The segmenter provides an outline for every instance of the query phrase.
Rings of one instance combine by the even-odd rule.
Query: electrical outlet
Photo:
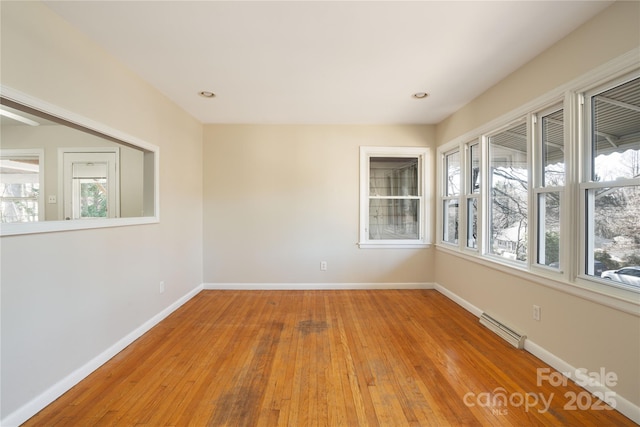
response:
[[[161,294],[165,292],[165,282],[163,281],[162,280],[159,284],[159,293]]]
[[[536,305],[533,305],[533,319],[537,321],[540,321],[541,319],[541,310],[540,306]]]
[[[321,261],[320,264],[320,270],[322,271],[326,271],[328,266],[326,261]]]

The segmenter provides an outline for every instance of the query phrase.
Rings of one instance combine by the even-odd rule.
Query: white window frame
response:
[[[592,181],[592,171],[593,147],[592,138],[592,115],[590,98],[635,79],[640,78],[640,69],[617,77],[608,79],[580,93],[578,97],[581,109],[582,125],[580,131],[581,150],[579,159],[581,170],[579,181],[579,202],[578,206],[581,229],[578,256],[579,261],[577,275],[578,280],[603,283],[607,286],[615,288],[632,289],[623,284],[599,278],[588,274],[586,270],[593,271],[594,257],[588,255],[594,253],[593,241],[590,237],[593,233],[593,223],[588,220],[588,211],[593,209],[593,205],[587,195],[589,191],[601,188],[617,189],[632,186],[640,186],[640,178],[630,179],[617,179],[613,181]],[[632,291],[638,294],[637,290],[633,287]]]
[[[44,221],[46,213],[45,198],[45,154],[43,149],[0,149],[0,157],[27,157],[38,158],[39,166],[38,178],[39,182],[39,192],[37,200],[38,208],[38,221]],[[5,223],[3,227],[10,224],[12,223]],[[22,222],[19,224],[28,224]]]
[[[633,50],[570,81],[511,111],[459,136],[453,140],[438,146],[438,158],[458,148],[466,151],[462,180],[468,185],[470,179],[469,146],[479,141],[480,153],[480,194],[478,210],[478,236],[477,249],[470,248],[460,239],[460,246],[445,244],[442,240],[444,223],[442,209],[436,209],[436,223],[437,249],[479,264],[488,265],[493,269],[628,313],[640,317],[640,301],[638,292],[621,286],[613,286],[603,279],[585,275],[586,228],[584,214],[586,187],[597,187],[603,184],[582,182],[590,161],[590,154],[585,152],[590,146],[586,139],[590,136],[583,109],[585,95],[595,90],[599,93],[640,75],[640,67],[637,61],[638,50]],[[529,198],[528,255],[526,264],[511,262],[489,254],[487,250],[488,206],[488,145],[487,136],[495,133],[524,117],[529,121]],[[538,131],[535,117],[560,105],[564,112],[565,176],[564,186],[541,188],[539,178],[540,157],[536,140]],[[560,224],[562,232],[560,247],[560,269],[537,264],[537,248],[532,244],[538,235],[537,218],[537,194],[553,190],[561,190],[561,201]],[[468,223],[466,206],[471,195],[467,186],[462,196],[464,208],[461,212],[459,235],[466,236]],[[444,194],[442,188],[446,171],[440,160],[437,164],[436,177],[439,203]],[[639,181],[635,179],[616,181],[617,186],[638,185]]]
[[[431,202],[430,197],[430,186],[426,179],[427,171],[431,164],[429,147],[377,147],[361,146],[360,151],[360,215],[359,238],[358,247],[363,248],[427,248],[430,244],[430,228],[429,215]],[[369,201],[373,196],[369,194],[370,159],[378,157],[416,157],[418,161],[418,197],[407,197],[407,199],[417,199],[419,203],[417,224],[419,229],[417,239],[379,240],[369,238]]]
[[[148,204],[153,207],[153,215],[137,217],[96,219],[91,221],[43,221],[24,223],[14,223],[0,224],[0,236],[8,236],[90,229],[151,224],[160,223],[160,147],[101,123],[67,110],[43,100],[6,86],[0,84],[0,92],[3,98],[63,120],[71,124],[119,141],[127,145],[134,146],[146,151],[149,155],[150,177],[153,181],[152,198]]]
[[[462,212],[463,208],[462,201],[462,197],[465,187],[464,176],[462,170],[464,167],[464,152],[458,147],[441,154],[441,165],[443,172],[443,176],[440,201],[438,209],[441,209],[442,227],[439,227],[440,233],[440,241],[444,244],[452,246],[459,246],[461,241],[462,221]],[[460,170],[459,171],[459,185],[458,194],[448,195],[449,171],[447,158],[453,154],[458,154]],[[445,204],[458,203],[458,222],[456,232],[458,236],[457,241],[452,242],[447,239],[448,230],[447,229],[447,219],[445,215]]]
[[[484,176],[484,170],[483,163],[487,157],[483,155],[484,149],[483,138],[476,138],[463,145],[464,149],[463,167],[461,179],[464,181],[462,193],[462,210],[460,223],[462,227],[459,231],[459,235],[464,235],[464,242],[461,242],[461,249],[478,254],[482,247],[481,245],[483,233],[483,196],[484,192],[483,188]],[[476,212],[477,217],[476,222],[476,232],[475,247],[469,246],[469,226],[470,222],[469,211],[469,203],[474,201],[476,202]],[[477,178],[479,182],[478,192],[474,192],[472,151],[473,146],[477,147],[480,162]]]
[[[569,125],[568,115],[565,109],[567,102],[559,101],[550,106],[539,110],[531,115],[533,126],[533,139],[534,143],[532,153],[533,158],[531,182],[532,186],[532,213],[531,224],[532,228],[530,240],[531,244],[530,263],[533,267],[546,269],[563,274],[568,259],[565,255],[568,230],[564,230],[567,223],[565,218],[566,202],[566,187],[569,176],[569,151],[570,145],[566,142],[571,140],[568,135]],[[563,129],[564,155],[563,159],[565,167],[564,174],[564,185],[560,186],[543,185],[544,173],[545,175],[543,152],[543,121],[545,117],[561,110],[563,111]],[[539,256],[542,227],[540,223],[540,215],[545,206],[540,206],[540,194],[559,193],[560,224],[559,253],[558,268],[539,263]]]
[[[532,220],[531,169],[531,119],[530,115],[526,115],[510,122],[504,126],[495,128],[496,129],[483,135],[485,142],[485,148],[482,152],[486,159],[482,173],[485,178],[484,183],[486,190],[484,193],[484,205],[486,208],[482,226],[484,239],[482,246],[484,256],[495,259],[507,264],[521,266],[526,266],[530,265],[531,259],[531,224]],[[491,149],[490,138],[505,132],[509,132],[514,128],[522,125],[525,126],[527,132],[525,142],[526,149],[525,160],[528,169],[526,206],[527,214],[526,218],[527,226],[525,250],[526,260],[520,260],[507,258],[493,252],[491,237],[492,233],[492,217],[491,213],[492,201],[492,177],[490,173],[491,159]],[[512,245],[510,241],[508,245],[502,246],[510,250],[516,250],[517,245]]]
[[[79,148],[58,148],[58,194],[62,194],[62,200],[58,201],[58,217],[68,219],[80,220],[81,218],[74,216],[72,212],[75,210],[74,187],[71,167],[72,163],[72,159],[78,160],[107,162],[108,180],[109,189],[108,214],[108,218],[116,218],[120,217],[120,168],[119,163],[120,155],[120,151],[119,147],[83,147]],[[89,218],[90,220],[103,219],[105,218]]]

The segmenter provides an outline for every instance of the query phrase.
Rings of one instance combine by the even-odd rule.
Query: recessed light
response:
[[[216,96],[215,93],[208,91],[201,91],[200,90],[199,95],[205,98],[212,98]]]
[[[429,96],[429,94],[425,92],[419,92],[415,93],[411,96],[417,99],[421,99],[425,98]]]

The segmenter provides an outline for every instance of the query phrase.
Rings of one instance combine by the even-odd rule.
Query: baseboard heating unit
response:
[[[524,344],[526,336],[519,333],[493,318],[486,313],[482,313],[480,319],[480,323],[498,335],[518,349],[524,348]]]

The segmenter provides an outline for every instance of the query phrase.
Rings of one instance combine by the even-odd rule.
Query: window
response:
[[[0,106],[2,142],[0,180],[0,207],[1,219],[0,236],[20,235],[37,233],[159,223],[159,164],[158,147],[97,122],[7,87],[3,85]],[[98,146],[117,153],[117,164],[115,169],[108,165],[106,175],[103,161],[94,158],[86,161],[84,166],[76,165],[69,168],[67,178],[63,177],[62,146],[66,151],[81,152],[95,152]],[[83,218],[94,218],[89,221]]]
[[[538,105],[526,105],[439,148],[440,207],[437,211],[439,228],[439,248],[455,250],[502,265],[504,269],[516,268],[531,273],[543,283],[575,285],[573,291],[597,301],[606,301],[612,306],[627,309],[629,300],[637,312],[637,295],[640,291],[640,102],[640,72],[635,61],[626,68],[602,67],[589,84],[585,76],[537,100]]]
[[[424,167],[427,161],[427,148],[401,148],[361,147],[361,188],[360,247],[414,247],[427,244],[425,225],[426,214],[425,183]]]
[[[534,115],[536,126],[535,145],[539,161],[535,163],[540,170],[536,177],[536,183],[534,191],[536,208],[536,217],[537,237],[535,241],[536,251],[536,263],[554,268],[560,269],[561,223],[560,212],[566,173],[565,169],[564,118],[564,110],[560,104]]]
[[[604,270],[614,270],[624,266],[640,266],[640,78],[619,80],[585,94],[584,106],[588,152],[585,158],[581,189],[583,200],[583,215],[585,227],[584,266],[583,273],[590,276],[598,276],[598,262]],[[612,284],[622,284],[613,277]]]
[[[61,206],[64,210],[64,219],[119,218],[119,178],[117,173],[119,161],[119,150],[117,146],[112,148],[95,148],[91,150],[80,151],[75,149],[60,149],[59,157],[63,163],[61,168],[63,187],[63,202]]]
[[[461,176],[460,152],[457,150],[444,156],[444,167],[447,179],[445,183],[444,192],[445,196],[442,201],[442,207],[443,211],[442,216],[444,222],[443,233],[443,242],[454,244],[458,244],[458,239],[460,212],[459,213]]]
[[[0,223],[34,222],[44,220],[44,204],[42,200],[44,192],[43,154],[42,150],[1,150],[0,155]]]
[[[490,189],[489,206],[489,253],[512,260],[527,261],[528,205],[528,172],[527,127],[525,121],[493,135],[489,136],[489,185]]]
[[[466,219],[466,229],[465,233],[466,237],[466,247],[474,250],[478,248],[478,216],[481,190],[480,181],[481,176],[480,157],[480,144],[476,141],[466,145],[467,163],[467,184],[465,193]]]

